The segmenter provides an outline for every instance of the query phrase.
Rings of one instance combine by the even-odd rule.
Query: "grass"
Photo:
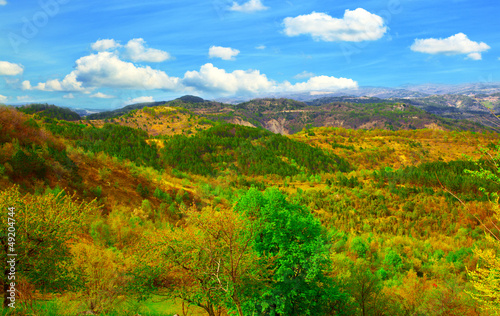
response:
[[[149,316],[172,316],[176,314],[182,315],[183,306],[181,300],[163,300],[159,295],[142,302],[132,301],[128,301],[123,304],[114,311],[109,313],[103,313],[99,315],[114,316],[134,315]],[[0,316],[21,315],[52,316],[74,315],[85,310],[78,306],[77,302],[69,302],[59,299],[41,300],[33,302],[32,308],[26,308],[18,302],[16,302],[16,308],[2,308]],[[189,306],[185,305],[184,308],[186,315],[195,316],[207,314],[202,309],[196,306]]]

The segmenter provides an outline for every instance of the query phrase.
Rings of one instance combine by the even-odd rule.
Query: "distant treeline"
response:
[[[81,120],[80,115],[73,111],[67,108],[58,107],[54,105],[34,103],[20,107],[18,110],[24,113],[29,114],[36,114],[41,117],[46,117],[54,119],[58,119],[62,120],[71,121]]]

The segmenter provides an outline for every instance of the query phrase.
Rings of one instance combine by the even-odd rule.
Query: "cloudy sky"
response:
[[[262,96],[270,93],[324,91],[371,86],[397,87],[405,84],[486,82],[499,81],[500,52],[499,21],[500,2],[488,0],[360,0],[315,1],[281,0],[193,0],[175,1],[163,0],[121,1],[33,0],[0,0],[0,103],[15,104],[31,102],[45,102],[77,108],[117,108],[134,102],[170,100],[186,94],[198,95],[208,99],[233,96]]]

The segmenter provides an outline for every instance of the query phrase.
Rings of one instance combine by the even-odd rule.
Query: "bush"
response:
[[[24,177],[33,174],[40,178],[45,175],[46,169],[45,160],[41,157],[31,150],[27,150],[27,154],[24,150],[20,149],[13,155],[11,161],[11,165],[14,171],[14,175],[18,177]]]
[[[145,184],[144,186],[140,183],[139,183],[136,189],[137,193],[142,197],[144,198],[148,196],[149,196],[149,189]]]
[[[355,253],[356,253],[358,257],[363,258],[366,256],[366,252],[368,251],[368,247],[365,242],[361,237],[355,237],[351,242],[351,250]]]
[[[98,186],[92,189],[91,190],[92,193],[95,197],[100,198],[102,193],[102,189],[101,186]]]

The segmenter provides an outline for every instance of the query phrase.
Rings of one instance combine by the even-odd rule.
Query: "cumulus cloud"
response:
[[[100,52],[98,53],[85,56],[77,60],[75,70],[66,76],[62,81],[57,80],[50,80],[32,87],[29,81],[22,82],[23,89],[28,90],[32,89],[46,91],[63,91],[74,92],[78,91],[87,93],[94,88],[106,87],[132,89],[153,89],[174,90],[179,88],[179,78],[170,77],[164,72],[159,70],[155,70],[148,66],[143,67],[137,66],[132,63],[120,60],[114,53],[108,52]]]
[[[169,90],[177,88],[179,82],[179,78],[170,77],[164,72],[159,70],[155,70],[148,66],[142,67],[121,60],[115,55],[109,52],[102,52],[90,55],[83,57],[76,61],[76,70],[74,71],[79,81],[83,82],[85,86],[96,87],[130,88],[137,89],[162,89]]]
[[[109,95],[103,94],[105,93],[98,92],[90,96],[92,98],[101,98],[106,99],[115,98],[115,96]]]
[[[357,88],[357,83],[351,79],[322,76],[316,76],[312,73],[305,71],[295,76],[296,79],[309,79],[306,81],[293,84],[287,81],[278,82],[268,79],[266,75],[257,70],[235,70],[231,72],[215,67],[211,62],[201,66],[199,70],[186,71],[183,78],[169,76],[164,71],[153,69],[148,66],[142,66],[120,59],[120,51],[102,51],[79,58],[75,63],[74,69],[62,79],[53,79],[32,85],[30,81],[26,80],[21,83],[22,90],[58,91],[69,93],[64,98],[71,98],[75,92],[90,94],[91,98],[114,98],[114,96],[95,91],[102,88],[146,90],[165,90],[185,93],[195,91],[203,93],[226,95],[255,95],[270,92],[295,91],[330,91],[347,88]],[[237,51],[231,48],[222,47],[218,50],[214,45],[210,56],[229,59],[237,55]],[[127,100],[131,103],[146,102],[153,102],[153,97],[141,97],[141,99]],[[111,47],[110,45],[100,44],[95,48]]]
[[[13,76],[18,75],[23,73],[23,66],[19,64],[12,63],[5,61],[0,61],[0,75],[9,76]]]
[[[107,39],[99,40],[92,44],[91,45],[92,49],[98,52],[103,52],[108,51],[114,49],[120,49],[122,57],[135,62],[162,62],[166,60],[171,58],[169,53],[158,49],[150,48],[146,47],[146,41],[142,38],[134,38],[129,41],[126,45],[122,45],[113,39]]]
[[[254,48],[261,50],[267,49],[266,48],[266,46],[264,45],[260,45]]]
[[[26,80],[22,82],[21,86],[22,90],[31,90],[32,88],[30,81]]]
[[[71,93],[64,95],[63,98],[68,99],[74,99],[75,98],[73,94]]]
[[[117,48],[122,46],[113,39],[102,39],[104,40],[99,40],[92,44],[91,43],[91,48],[96,51],[100,52],[105,51]]]
[[[268,79],[265,74],[261,74],[259,70],[236,70],[230,73],[216,67],[210,63],[208,63],[200,67],[200,71],[190,71],[186,72],[183,81],[184,85],[194,88],[201,91],[214,92],[218,92],[228,94],[242,94],[257,93],[269,90],[273,87],[273,82]]]
[[[234,60],[234,57],[238,55],[240,52],[239,50],[228,47],[215,46],[211,46],[209,49],[209,57],[212,58],[220,58],[224,60]]]
[[[354,10],[346,10],[343,18],[334,18],[325,13],[312,12],[311,14],[285,18],[283,22],[284,28],[284,33],[288,36],[296,36],[306,34],[311,35],[314,40],[319,40],[331,42],[334,41],[343,41],[356,42],[380,39],[386,32],[387,28],[382,17],[371,13],[361,8]]]
[[[0,6],[3,6],[7,4],[7,1],[5,0],[0,0]]]
[[[299,92],[300,91],[333,91],[343,89],[353,89],[358,88],[357,82],[351,79],[343,78],[338,78],[331,76],[314,76],[316,77],[311,77],[308,81],[294,84],[293,85],[288,82],[284,82],[284,83],[280,85],[280,90],[288,91],[292,92],[293,91]]]
[[[0,103],[2,103],[6,102],[8,98],[6,96],[0,95]]]
[[[230,8],[231,11],[237,11],[241,12],[250,13],[258,11],[266,10],[269,8],[262,4],[261,0],[249,0],[249,1],[241,5],[236,2],[233,2],[233,4]]]
[[[468,59],[479,60],[483,59],[481,53],[490,49],[490,46],[483,42],[480,43],[472,41],[463,33],[459,33],[444,39],[441,38],[437,39],[433,38],[425,39],[416,39],[411,48],[411,50],[418,52],[430,54],[438,54],[451,55],[466,54]]]
[[[130,99],[124,103],[128,104],[142,103],[151,102],[155,102],[154,98],[151,96],[141,96],[143,97],[132,98],[134,99]]]
[[[145,45],[146,42],[141,38],[137,38],[131,40],[124,46],[125,50],[124,56],[129,59],[135,62],[145,61],[146,62],[162,62],[166,60],[171,58],[170,53],[157,49],[151,48],[147,48]]]
[[[30,81],[27,80],[22,82],[22,89],[25,90],[55,91],[62,91],[81,92],[85,92],[88,90],[83,87],[82,82],[77,81],[77,75],[76,71],[73,71],[64,78],[63,80],[53,79],[43,83],[39,83],[35,86],[31,85]]]
[[[220,93],[229,95],[240,94],[256,94],[268,92],[289,92],[312,91],[333,91],[341,89],[351,89],[359,87],[357,82],[346,78],[339,78],[328,76],[315,76],[304,82],[293,84],[287,81],[280,83],[268,79],[266,75],[261,73],[257,70],[236,70],[230,73],[216,67],[209,63],[202,66],[199,71],[187,71],[182,82],[187,87],[191,87],[201,92]]]

